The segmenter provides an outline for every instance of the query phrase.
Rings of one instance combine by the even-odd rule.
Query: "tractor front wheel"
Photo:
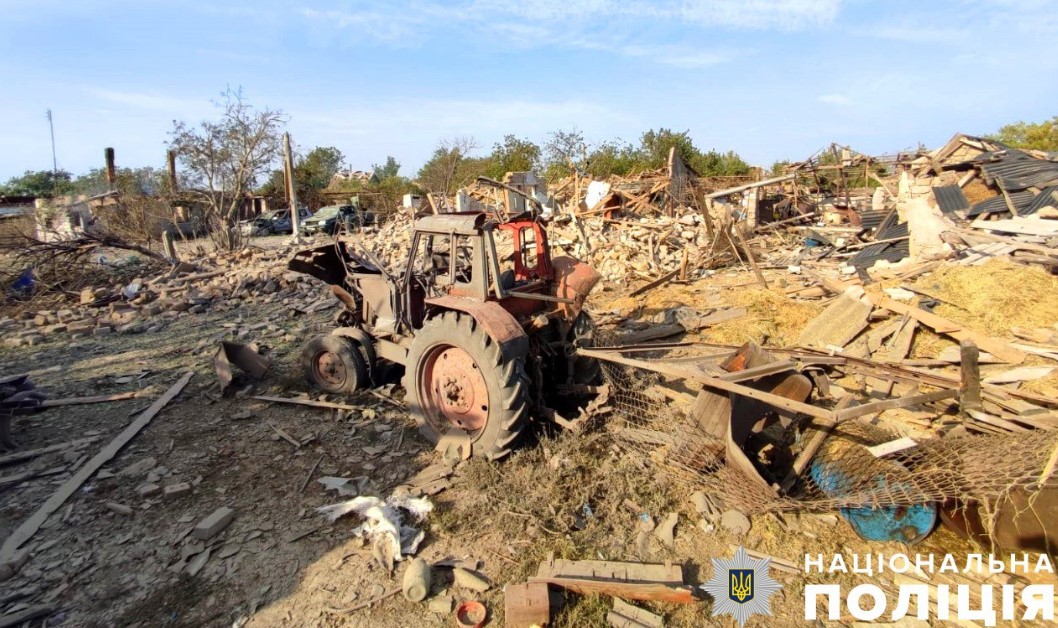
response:
[[[505,355],[501,348],[471,316],[456,312],[446,312],[427,322],[414,338],[409,350],[404,382],[408,403],[424,437],[435,444],[452,429],[467,433],[471,441],[473,454],[497,459],[507,455],[526,423],[529,412],[529,383],[522,355]]]
[[[353,392],[368,385],[368,368],[363,354],[352,340],[332,335],[321,335],[314,338],[305,345],[302,352],[302,361],[308,381],[325,392],[343,394]]]

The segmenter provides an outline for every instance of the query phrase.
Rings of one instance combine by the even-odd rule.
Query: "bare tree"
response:
[[[235,250],[243,244],[237,227],[241,207],[260,179],[274,167],[281,153],[281,130],[286,121],[285,114],[276,110],[254,108],[243,99],[241,91],[228,88],[222,95],[222,100],[216,104],[222,110],[218,121],[202,121],[197,127],[181,121],[174,122],[168,147],[175,152],[182,166],[182,194],[201,204],[214,243],[223,250]]]
[[[418,173],[418,181],[423,188],[430,193],[443,197],[450,195],[467,182],[467,178],[471,176],[472,168],[468,168],[468,162],[473,161],[467,156],[478,146],[471,136],[453,138],[441,141],[431,157]]]

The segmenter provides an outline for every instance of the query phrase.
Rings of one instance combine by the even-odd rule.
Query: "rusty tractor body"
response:
[[[403,365],[406,400],[424,435],[435,443],[448,434],[469,445],[473,454],[496,458],[505,456],[531,418],[548,418],[598,381],[598,364],[573,354],[576,343],[590,343],[590,322],[581,307],[600,276],[590,266],[568,257],[551,257],[545,225],[528,213],[500,223],[481,212],[428,215],[415,221],[408,260],[399,275],[383,267],[382,263],[348,239],[298,253],[288,267],[326,281],[344,307],[331,334],[315,338],[307,344],[302,355],[308,379],[322,390],[341,393],[375,385],[382,364]]]

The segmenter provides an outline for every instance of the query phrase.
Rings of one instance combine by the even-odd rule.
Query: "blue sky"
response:
[[[577,127],[590,143],[616,138],[634,141],[648,128],[688,129],[700,149],[736,150],[751,162],[766,165],[779,158],[802,158],[834,140],[872,154],[941,143],[955,132],[987,133],[1012,120],[1041,120],[1055,115],[1058,92],[1058,7],[1053,0],[886,1],[840,0],[552,0],[202,1],[0,0],[0,181],[29,169],[50,169],[51,155],[45,109],[53,109],[59,166],[76,174],[102,164],[104,146],[114,146],[120,166],[163,165],[165,141],[173,119],[196,121],[214,115],[212,103],[226,86],[240,87],[252,104],[280,109],[289,115],[288,129],[300,148],[331,144],[342,150],[352,168],[366,168],[392,154],[412,175],[442,138],[473,136],[484,152],[508,132],[543,143],[549,131]]]

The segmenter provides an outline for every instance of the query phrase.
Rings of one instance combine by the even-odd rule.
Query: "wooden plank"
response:
[[[746,307],[736,307],[719,310],[697,320],[692,331],[698,331],[704,328],[739,318],[746,315],[748,311]]]
[[[883,361],[894,362],[904,359],[909,352],[919,322],[914,319],[904,315],[898,330],[890,341],[883,354]],[[891,379],[885,378],[867,377],[867,384],[875,391],[886,396],[891,394],[894,383]]]
[[[820,423],[820,428],[797,456],[792,466],[792,470],[783,483],[784,490],[788,490],[804,472],[810,462],[836,424],[832,421]],[[852,394],[846,394],[836,403],[835,412],[851,407],[855,400]]]
[[[1058,222],[1039,219],[1006,219],[991,221],[976,220],[969,225],[973,228],[1022,235],[1045,236],[1058,235]]]
[[[663,628],[664,624],[663,618],[646,610],[627,603],[618,598],[613,598],[613,609],[607,615],[607,622],[614,628]]]
[[[13,531],[0,548],[0,563],[9,560],[21,546],[33,536],[50,516],[93,475],[104,464],[110,460],[130,441],[177,395],[181,392],[193,375],[192,371],[188,371],[156,401],[135,419],[103,449],[81,467],[73,476],[57,489],[41,507]]]
[[[966,238],[986,240],[988,241],[1005,243],[1020,250],[1030,251],[1046,255],[1052,256],[1056,254],[1055,248],[1020,241],[1014,238],[965,229],[954,229],[953,231],[962,237]]]
[[[8,476],[0,476],[0,489],[23,482],[30,479],[43,476],[54,475],[66,471],[67,467],[63,465],[49,469],[32,469]]]
[[[904,437],[866,448],[874,457],[879,458],[912,448],[917,446],[918,443],[910,437]]]
[[[136,391],[131,392],[119,393],[111,395],[97,396],[79,397],[60,399],[49,399],[42,402],[41,407],[48,408],[75,405],[91,404],[131,399],[143,396],[142,392]]]
[[[27,608],[18,612],[6,614],[0,617],[0,628],[12,628],[42,617],[45,617],[55,612],[55,607],[48,605],[40,605]]]
[[[797,367],[796,362],[789,360],[783,360],[737,371],[720,374],[718,378],[731,382],[738,382],[761,378],[762,377],[786,371],[795,371]]]
[[[959,391],[960,409],[964,415],[970,410],[978,410],[982,409],[981,390],[981,383],[979,363],[979,349],[969,340],[963,340],[960,344],[960,386]]]
[[[523,584],[510,584],[503,587],[504,599],[504,625],[513,628],[529,628],[533,626],[544,626],[550,624],[550,597],[546,583],[527,583]]]
[[[932,392],[913,395],[865,404],[851,408],[841,410],[835,413],[835,419],[839,422],[865,415],[890,409],[903,408],[931,402],[954,398],[958,395],[958,390],[941,390]]]
[[[910,316],[939,333],[943,333],[959,340],[971,340],[980,348],[1009,363],[1019,364],[1026,358],[1026,354],[1014,348],[1007,342],[968,330],[960,325],[939,316],[916,307],[903,304],[878,294],[867,294],[869,300],[875,305],[897,313]]]
[[[649,371],[697,382],[709,387],[741,395],[762,401],[778,408],[800,413],[817,418],[832,419],[834,415],[831,411],[776,395],[757,390],[737,383],[730,382],[689,369],[662,362],[653,362],[624,357],[617,351],[601,351],[580,348],[576,350],[578,354]]]
[[[636,297],[664,284],[676,278],[680,271],[678,270],[674,270],[634,290],[627,295],[630,297]]]
[[[307,399],[301,399],[259,395],[250,397],[254,399],[278,403],[283,403],[308,406],[313,407],[334,409],[356,411],[363,409],[357,406]]]
[[[559,576],[563,577],[592,578],[606,580],[618,580],[630,582],[641,582],[658,583],[678,586],[684,583],[681,565],[675,564],[643,563],[616,561],[549,559],[541,562],[538,568],[537,577]]]
[[[659,601],[676,603],[691,604],[696,602],[690,590],[685,588],[678,588],[658,583],[638,583],[604,580],[593,580],[585,578],[552,576],[546,577],[529,577],[529,582],[546,582],[584,595],[593,594],[609,595],[628,599],[644,601]]]
[[[45,454],[64,450],[69,448],[91,443],[99,439],[99,437],[88,437],[31,450],[20,451],[5,455],[0,457],[0,466],[3,466],[30,459]]]
[[[868,318],[873,307],[863,302],[846,292],[833,301],[827,308],[808,323],[798,338],[797,345],[816,348],[824,348],[829,345],[844,347],[868,326]]]
[[[753,271],[758,281],[764,289],[768,288],[767,282],[757,262],[756,257],[747,241],[743,232],[739,224],[735,224],[731,227],[743,248]]]
[[[1036,366],[1038,367],[1019,367],[989,376],[984,378],[983,382],[989,384],[1004,384],[1036,380],[1047,376],[1054,371],[1055,367]]]

